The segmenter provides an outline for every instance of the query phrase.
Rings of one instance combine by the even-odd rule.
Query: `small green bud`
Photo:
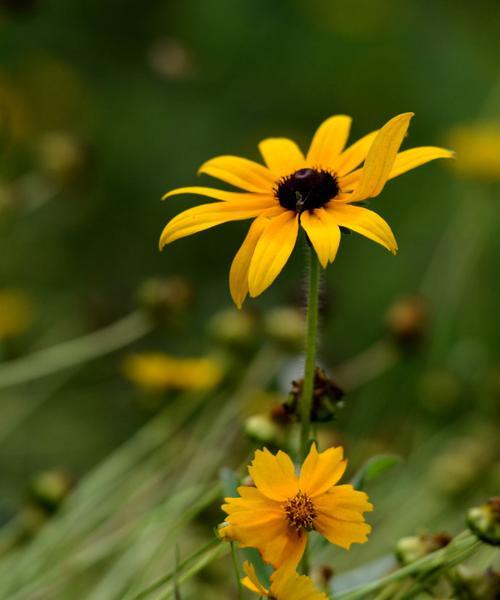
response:
[[[143,282],[139,287],[137,291],[137,300],[140,307],[144,309],[153,320],[161,324],[169,320],[172,316],[180,313],[188,307],[192,302],[194,294],[192,284],[188,279],[178,276],[172,276],[167,278],[151,278]]]
[[[422,534],[418,536],[410,536],[401,538],[397,543],[395,552],[399,562],[403,565],[407,565],[435,551],[448,545],[452,538],[447,533],[439,533],[437,534]]]
[[[290,351],[297,351],[301,349],[304,342],[305,322],[303,313],[299,310],[291,307],[284,306],[275,308],[267,312],[264,321],[265,331],[269,337]]]
[[[468,526],[471,530],[479,539],[485,543],[496,546],[500,546],[500,497],[493,497],[485,504],[481,506],[469,509],[467,516],[467,522]]]
[[[245,434],[251,439],[262,444],[277,445],[280,443],[282,436],[282,432],[278,425],[271,420],[267,415],[261,414],[256,414],[247,418],[244,425]]]
[[[255,316],[249,312],[237,310],[234,308],[228,308],[215,313],[210,319],[207,326],[210,336],[216,341],[224,345],[238,348],[247,346],[254,342],[257,323]]]

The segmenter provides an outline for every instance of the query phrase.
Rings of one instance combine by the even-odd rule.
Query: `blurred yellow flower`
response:
[[[196,194],[212,198],[219,202],[200,205],[180,213],[166,225],[160,239],[160,249],[178,239],[226,222],[254,218],[244,242],[234,258],[230,272],[230,290],[235,304],[240,308],[248,293],[253,297],[258,296],[274,281],[286,263],[294,247],[300,227],[305,230],[323,268],[335,259],[340,240],[340,227],[348,228],[384,246],[395,254],[397,247],[396,241],[388,224],[374,212],[353,204],[379,195],[387,181],[434,159],[451,157],[453,152],[435,147],[418,147],[398,153],[414,113],[405,113],[393,118],[379,130],[372,132],[344,150],[351,126],[351,118],[344,115],[329,117],[316,132],[306,156],[294,142],[286,138],[268,138],[258,145],[266,166],[235,156],[219,156],[204,163],[198,171],[214,177],[245,191],[226,191],[205,187],[183,187],[168,192],[164,198],[180,194]]]
[[[147,392],[159,392],[170,389],[185,390],[207,390],[216,386],[224,375],[221,365],[215,360],[208,358],[177,358],[158,352],[146,352],[133,355],[125,359],[122,368],[125,377],[139,388]]]
[[[260,582],[256,574],[254,566],[246,560],[243,567],[247,576],[241,580],[243,585],[252,591],[262,596],[275,600],[327,600],[327,596],[323,593],[318,591],[310,578],[304,575],[298,575],[291,567],[284,567],[277,570],[271,575],[271,584],[270,589],[266,589]]]
[[[365,492],[355,491],[351,485],[336,485],[344,473],[346,466],[341,447],[331,448],[319,454],[314,443],[301,468],[300,475],[296,475],[294,464],[288,455],[280,450],[275,456],[266,449],[256,451],[254,459],[248,470],[255,486],[242,486],[237,489],[241,497],[225,499],[226,503],[221,507],[228,515],[220,530],[222,539],[238,541],[241,547],[253,547],[258,549],[265,561],[278,568],[284,565],[294,566],[300,561],[307,542],[307,532],[316,530],[332,543],[347,549],[354,543],[364,543],[372,528],[364,521],[363,512],[373,510]]]
[[[27,295],[20,290],[8,289],[0,290],[0,340],[8,339],[24,333],[32,324],[34,316],[34,311],[32,303]]]
[[[456,149],[457,159],[455,166],[458,172],[466,176],[489,181],[500,181],[500,121],[485,121],[458,125],[451,129],[448,135],[449,142]]]

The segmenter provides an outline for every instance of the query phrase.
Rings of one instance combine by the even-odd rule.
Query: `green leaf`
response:
[[[369,459],[354,476],[351,481],[351,483],[357,490],[363,490],[367,484],[375,480],[381,475],[396,465],[400,464],[403,460],[400,456],[393,454],[376,455]]]

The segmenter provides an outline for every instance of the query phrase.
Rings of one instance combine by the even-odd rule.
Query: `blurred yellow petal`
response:
[[[244,192],[234,192],[199,186],[189,186],[191,187],[186,187],[174,189],[166,193],[161,199],[164,200],[175,195],[188,194],[200,195],[222,201],[247,200],[269,198],[271,194],[259,194]]]
[[[298,217],[292,210],[272,219],[262,234],[257,244],[249,269],[249,292],[252,297],[257,296],[269,287],[284,267],[295,245],[298,231]]]
[[[414,113],[405,113],[391,119],[388,123],[381,128],[371,146],[365,161],[359,181],[356,187],[351,201],[357,201],[377,196],[382,190],[389,176],[394,164],[399,149],[408,129],[410,121]]]
[[[320,263],[323,268],[327,266],[331,253],[332,237],[335,236],[335,229],[339,231],[338,227],[333,222],[333,232],[317,214],[324,209],[316,209],[312,211],[306,211],[301,214],[300,221],[301,225],[305,231],[318,257]]]
[[[408,171],[434,160],[441,158],[454,158],[455,153],[449,150],[437,147],[416,147],[397,154],[395,161],[389,175],[388,179],[394,178]]]
[[[275,182],[275,177],[267,168],[250,160],[235,156],[219,156],[204,163],[197,172],[206,174],[226,182],[237,187],[251,192],[264,193],[271,193]]]
[[[326,207],[326,209],[339,225],[352,230],[382,245],[395,254],[398,248],[394,235],[390,227],[385,220],[376,213],[368,209],[338,202],[332,201]]]
[[[334,168],[335,172],[339,175],[344,175],[349,173],[357,167],[364,161],[373,142],[378,134],[378,129],[366,135],[347,148],[339,157],[335,163]]]
[[[332,167],[344,148],[348,138],[352,120],[351,117],[344,115],[336,115],[329,118],[322,123],[316,132],[311,143],[307,156],[307,161],[310,166],[328,168]]]
[[[253,461],[248,470],[250,476],[260,492],[269,498],[278,501],[283,501],[296,495],[298,491],[298,481],[293,463],[288,455],[280,450],[275,456],[265,448],[262,450],[257,450]]]
[[[324,493],[337,483],[342,476],[346,468],[346,461],[343,460],[343,451],[342,447],[332,447],[323,452],[318,453],[315,442],[313,443],[309,453],[305,460],[300,473],[299,484],[300,489],[309,497],[313,498]]]
[[[263,197],[263,199],[247,201],[218,202],[197,206],[182,212],[171,220],[163,230],[160,240],[160,250],[166,245],[178,239],[204,230],[229,221],[241,220],[255,217],[263,211],[276,205],[275,199]]]
[[[229,281],[230,285],[230,292],[234,302],[240,309],[248,293],[248,273],[251,261],[258,241],[262,233],[269,223],[269,218],[285,212],[285,209],[278,207],[270,209],[254,220],[243,243],[235,256],[230,269]]]
[[[303,153],[295,142],[286,138],[268,138],[259,143],[259,149],[265,162],[269,168],[277,178],[291,174],[305,166],[305,159]]]
[[[243,578],[242,581],[243,585],[252,591],[264,596],[268,596],[268,591],[260,582],[256,574],[255,569],[253,565],[246,560],[243,565],[243,569],[247,576],[248,577]]]

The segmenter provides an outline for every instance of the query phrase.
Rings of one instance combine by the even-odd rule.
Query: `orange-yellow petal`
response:
[[[322,123],[315,133],[307,155],[307,163],[312,167],[318,167],[331,168],[343,150],[348,139],[352,118],[345,115],[336,115],[329,118]]]
[[[378,134],[378,129],[364,136],[350,146],[340,155],[335,163],[334,168],[335,172],[339,175],[344,175],[352,171],[364,161],[373,142]]]
[[[234,302],[240,309],[248,293],[248,272],[251,260],[258,242],[262,233],[267,226],[271,217],[281,214],[285,210],[280,207],[276,207],[268,210],[253,221],[243,243],[235,256],[230,269],[229,279],[230,287],[230,292]]]
[[[352,543],[364,543],[371,530],[371,526],[364,522],[363,512],[371,511],[373,507],[368,501],[367,494],[355,490],[349,485],[335,487],[329,492],[314,499],[314,503],[317,515],[314,522],[314,528],[331,542],[344,548],[348,549]]]
[[[377,196],[382,190],[389,176],[395,161],[400,146],[408,129],[413,113],[405,113],[395,117],[382,127],[375,138],[370,148],[364,164],[360,178],[355,190],[351,201],[357,201]]]
[[[260,193],[271,193],[275,182],[275,178],[271,172],[265,167],[250,160],[235,156],[220,156],[209,160],[201,166],[198,172],[206,174],[248,191]]]
[[[312,580],[308,577],[304,575],[298,575],[293,568],[286,566],[275,571],[271,576],[271,583],[270,594],[278,600],[328,600],[326,595],[315,588]]]
[[[264,194],[260,194],[245,192],[234,192],[216,189],[208,187],[198,186],[190,186],[188,187],[176,188],[166,193],[161,199],[164,200],[175,195],[190,194],[205,196],[211,198],[222,201],[230,201],[259,200],[270,197],[270,193]]]
[[[261,197],[261,199],[248,201],[216,202],[197,206],[182,212],[171,220],[166,226],[163,231],[160,240],[160,250],[166,245],[178,239],[204,230],[229,221],[248,219],[256,216],[267,209],[271,208],[277,204],[273,198]]]
[[[254,458],[248,470],[251,478],[260,492],[267,497],[273,500],[281,502],[294,497],[298,491],[298,479],[295,473],[295,468],[293,462],[287,454],[281,451],[274,455],[265,448],[262,450],[257,450]]]
[[[333,227],[330,227],[320,218],[319,213],[324,209],[316,209],[312,211],[304,211],[300,217],[300,222],[308,237],[318,257],[319,263],[325,269],[332,253],[332,241],[338,232],[338,237],[340,237],[339,227],[333,222]]]
[[[246,575],[241,581],[243,585],[252,591],[263,596],[268,596],[268,591],[260,582],[255,571],[255,567],[246,560],[243,565],[243,569]]]
[[[259,149],[265,162],[269,169],[273,172],[277,179],[283,176],[291,174],[305,166],[305,159],[302,152],[296,143],[289,139],[285,138],[268,138],[259,143]]]
[[[256,247],[250,264],[248,278],[249,292],[252,297],[256,297],[269,287],[284,267],[295,245],[298,231],[298,218],[294,212],[288,211],[272,219],[261,235]]]
[[[334,218],[338,225],[352,230],[380,244],[395,254],[398,248],[392,230],[385,220],[376,213],[368,209],[339,202],[333,201],[325,206],[328,213]]]
[[[398,153],[397,155],[389,175],[388,179],[392,179],[408,171],[434,160],[442,158],[454,158],[455,153],[449,150],[437,147],[417,147]]]
[[[300,489],[311,498],[321,495],[334,486],[340,479],[344,473],[346,468],[346,462],[343,458],[343,451],[342,447],[332,447],[323,452],[318,453],[315,442],[313,443],[309,453],[304,462],[300,473],[299,484]]]
[[[261,552],[263,559],[277,568],[284,566],[295,567],[300,561],[303,555],[307,541],[307,534],[303,533],[300,535],[293,529],[288,526],[283,519],[282,531],[275,536],[269,529],[268,533],[269,541],[266,546],[262,548],[258,548]]]

